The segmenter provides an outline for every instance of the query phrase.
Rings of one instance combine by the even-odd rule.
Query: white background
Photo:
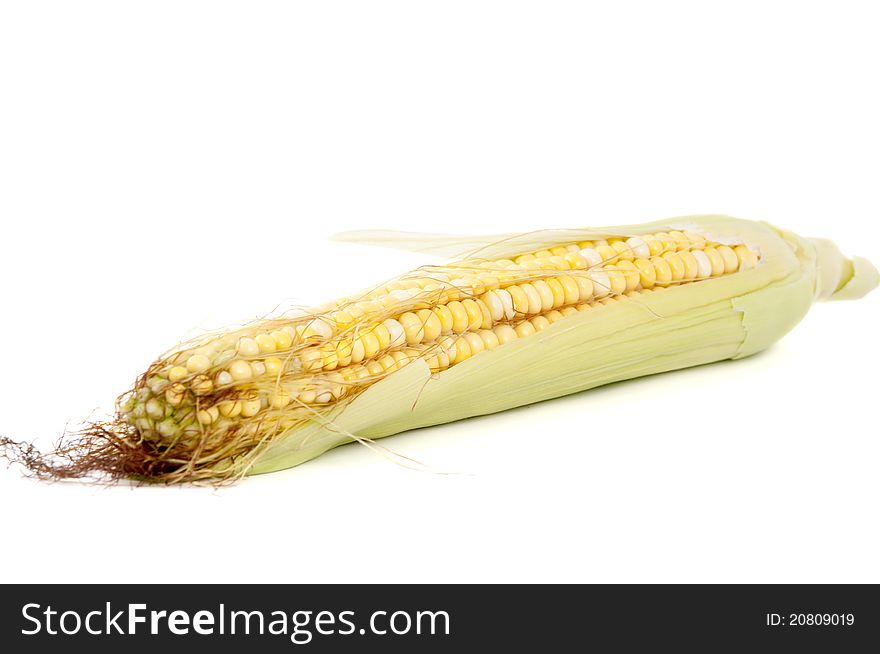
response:
[[[880,261],[880,120],[878,19],[870,2],[321,2],[19,2],[0,8],[0,343],[0,433],[48,445],[68,425],[108,409],[151,359],[192,330],[255,317],[285,302],[320,302],[426,262],[423,257],[327,241],[336,230],[373,227],[481,233],[645,221],[691,213],[729,213],[835,239],[844,250]],[[818,305],[795,331],[762,356],[612,386],[528,408],[389,438],[384,443],[435,468],[462,472],[448,477],[405,470],[354,444],[305,465],[223,489],[96,487],[68,484],[43,485],[0,467],[2,581],[231,581],[880,582],[878,389],[880,292],[859,302]]]

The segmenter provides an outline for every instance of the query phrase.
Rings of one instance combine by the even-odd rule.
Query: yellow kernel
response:
[[[635,265],[639,273],[639,281],[642,288],[647,289],[652,288],[656,281],[656,272],[652,263],[648,259],[640,258],[635,260]]]
[[[200,373],[204,372],[210,368],[210,360],[203,354],[194,354],[188,358],[186,366],[187,370],[192,373]]]
[[[471,356],[475,355],[481,352],[486,348],[483,340],[477,332],[468,332],[462,336],[466,341],[470,347],[471,352]]]
[[[571,265],[568,260],[561,256],[551,256],[547,261],[548,265],[545,267],[552,268],[558,270],[571,270]]]
[[[379,352],[380,346],[379,341],[375,334],[371,331],[366,331],[361,334],[360,339],[359,339],[363,345],[365,358],[372,358]]]
[[[354,317],[348,312],[344,310],[332,312],[329,317],[337,326],[337,330],[343,330],[354,323]]]
[[[242,406],[241,415],[246,418],[256,415],[262,407],[262,404],[259,398],[252,394],[242,401]]]
[[[311,347],[302,351],[298,356],[297,360],[303,371],[310,372],[315,372],[321,370],[324,364],[324,352],[316,347]],[[246,371],[242,366],[242,375]],[[232,372],[231,367],[229,372]],[[233,372],[233,377],[236,375]]]
[[[168,377],[171,382],[176,382],[181,380],[185,378],[189,375],[189,371],[185,367],[179,366],[175,366],[170,369],[168,373]]]
[[[204,425],[208,425],[215,421],[219,418],[219,409],[217,406],[213,406],[207,409],[199,410],[197,414],[197,418],[200,423]]]
[[[179,383],[173,383],[170,388],[165,391],[165,396],[166,402],[172,406],[177,406],[181,404],[185,395],[185,387]]]
[[[239,355],[245,357],[256,356],[260,351],[256,341],[252,338],[247,337],[243,337],[239,339],[237,351],[238,351]]]
[[[739,261],[735,253],[732,248],[726,245],[719,245],[716,249],[722,258],[724,265],[724,274],[730,274],[736,271],[739,265]]]
[[[357,364],[364,360],[365,356],[365,349],[363,341],[359,338],[356,338],[351,345],[351,353],[350,351],[351,362]]]
[[[469,358],[472,355],[470,346],[467,340],[462,336],[455,341],[455,352],[454,363],[457,364]]]
[[[389,353],[387,353],[378,359],[377,358],[376,363],[379,364],[384,372],[390,372],[396,370],[398,366],[397,360]]]
[[[526,283],[519,286],[526,295],[528,302],[527,312],[530,314],[539,314],[542,310],[542,304],[541,297],[535,287],[531,283]]]
[[[569,252],[564,256],[564,260],[569,264],[569,268],[581,270],[589,268],[589,264],[585,257],[578,252]]]
[[[566,306],[559,309],[559,311],[562,315],[564,317],[574,314],[578,312],[577,308],[574,306]]]
[[[209,394],[213,389],[213,384],[209,377],[205,375],[199,375],[193,379],[191,383],[191,387],[194,393],[200,396]]]
[[[602,263],[605,264],[613,263],[618,257],[618,252],[612,247],[608,245],[598,246],[595,248],[599,255]]]
[[[535,327],[528,321],[523,321],[515,327],[515,332],[519,338],[525,338],[532,335],[536,333]]]
[[[485,349],[490,350],[500,345],[500,340],[493,330],[489,329],[483,329],[478,332],[479,337],[482,339]]]
[[[548,259],[553,256],[554,256],[552,252],[548,250],[540,250],[536,252],[535,251],[534,256],[539,259]]]
[[[671,270],[673,282],[682,280],[685,274],[685,269],[683,261],[679,258],[675,252],[668,252],[662,256],[667,262]]]
[[[710,262],[712,270],[711,275],[714,276],[718,276],[723,274],[725,270],[725,264],[723,259],[719,252],[713,247],[708,247],[703,250]]]
[[[475,301],[479,308],[481,313],[481,328],[485,329],[489,329],[492,327],[493,323],[492,317],[490,312],[488,306],[483,299],[480,298],[475,300]]]
[[[236,417],[241,413],[242,407],[241,401],[224,400],[217,404],[220,414],[226,417],[232,418]]]
[[[252,374],[252,368],[248,362],[240,360],[236,360],[231,363],[229,367],[229,372],[235,381],[243,381],[251,378]]]
[[[481,328],[483,321],[483,313],[480,307],[475,300],[469,298],[462,301],[462,305],[467,313],[468,321],[468,330],[475,330]]]
[[[638,286],[640,282],[640,276],[638,268],[636,266],[631,260],[623,259],[617,263],[616,267],[619,269],[625,280],[627,292],[635,290]]]
[[[551,325],[563,317],[563,316],[558,310],[552,310],[542,315],[547,319],[547,320]]]
[[[543,316],[539,315],[532,318],[529,322],[532,324],[536,331],[541,331],[546,328],[550,326],[550,322]]]
[[[677,230],[672,231],[668,232],[669,239],[671,239],[675,245],[676,250],[679,251],[686,249],[690,244],[688,239],[682,232]]]
[[[406,342],[405,331],[399,321],[394,319],[386,319],[382,324],[388,331],[390,339],[389,347],[398,347]]]
[[[453,332],[459,334],[466,331],[470,322],[468,313],[462,303],[458,301],[454,301],[447,304],[447,306],[451,312],[453,317]]]
[[[277,409],[281,409],[287,406],[291,401],[291,395],[283,389],[278,389],[274,394],[270,403],[271,407]]]
[[[662,254],[664,250],[664,245],[662,241],[654,238],[650,238],[646,240],[649,250],[651,256],[658,256]]]
[[[268,334],[265,333],[257,335],[254,339],[259,348],[260,352],[265,353],[272,353],[276,350],[276,346],[274,338]]]
[[[586,297],[592,294],[592,284],[586,277],[586,275],[580,274],[575,277],[567,276],[563,276],[556,278],[563,290],[564,296],[564,304],[568,305],[576,303],[584,298],[583,293],[586,292]]]
[[[562,306],[565,304],[565,290],[559,280],[559,278],[550,278],[544,281],[550,289],[553,297],[552,307],[554,308]]]
[[[556,246],[549,249],[553,256],[564,256],[569,252],[565,246]]]
[[[289,348],[292,344],[292,338],[289,332],[281,330],[272,331],[270,335],[275,342],[276,350],[284,350]]]
[[[493,330],[500,344],[504,344],[518,338],[516,332],[510,325],[504,324],[496,325]]]
[[[453,331],[454,321],[454,317],[449,307],[445,305],[438,305],[433,308],[433,310],[440,322],[442,333],[449,333]]]
[[[758,263],[758,256],[755,254],[744,245],[739,245],[734,248],[734,251],[738,258],[739,263],[738,270],[747,270],[756,267]]]
[[[610,284],[610,291],[612,295],[617,295],[623,293],[627,288],[627,282],[622,272],[615,266],[607,266],[603,269],[607,274]]]
[[[656,256],[649,259],[654,268],[656,284],[664,285],[670,283],[672,280],[672,270],[667,260],[661,256]]]
[[[689,280],[697,279],[699,272],[699,266],[697,260],[691,251],[683,250],[676,255],[681,260],[685,268],[684,279]]]
[[[275,377],[280,373],[284,365],[283,360],[277,357],[267,357],[263,362],[265,366],[266,372],[269,375]]]
[[[416,314],[411,312],[408,312],[401,315],[398,320],[403,327],[406,337],[406,342],[410,345],[420,344],[424,338],[424,329],[422,322]],[[358,363],[363,357],[353,360]],[[356,348],[359,341],[355,341]]]
[[[529,307],[529,299],[522,287],[522,285],[513,285],[506,289],[512,298],[515,311],[521,314],[527,314]]]
[[[633,249],[626,241],[616,240],[611,243],[611,247],[617,252],[617,256],[621,259],[625,259],[632,260],[634,257]]]
[[[536,280],[530,283],[535,289],[540,297],[541,307],[541,311],[549,311],[554,305],[554,296],[553,292],[547,283],[543,280]]]

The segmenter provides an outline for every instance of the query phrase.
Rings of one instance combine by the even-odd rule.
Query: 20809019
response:
[[[765,624],[768,626],[853,626],[855,621],[854,613],[792,613],[788,614],[768,613],[765,616]]]

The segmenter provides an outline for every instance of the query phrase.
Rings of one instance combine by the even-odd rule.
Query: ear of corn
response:
[[[187,343],[157,360],[120,401],[116,420],[89,428],[81,437],[54,453],[65,465],[29,455],[29,467],[46,476],[69,476],[98,473],[164,482],[214,480],[272,471],[300,464],[338,445],[512,408],[630,378],[753,354],[780,338],[804,316],[814,300],[859,298],[878,285],[877,269],[861,258],[847,259],[828,241],[803,238],[769,225],[720,216],[698,216],[616,228],[560,230],[470,238],[377,232],[350,234],[342,238],[453,256],[446,264],[424,266],[387,283],[312,310],[261,321]]]
[[[445,254],[477,249],[488,258],[508,258],[519,252],[550,247],[561,242],[583,242],[683,230],[704,235],[709,242],[742,245],[760,256],[759,264],[732,274],[666,288],[663,292],[644,293],[569,316],[529,338],[520,339],[466,361],[435,376],[421,360],[377,383],[349,404],[334,411],[332,422],[342,433],[312,424],[297,438],[277,441],[256,464],[252,472],[265,472],[298,464],[349,440],[344,431],[375,439],[411,429],[494,412],[632,378],[721,360],[741,358],[765,349],[800,321],[814,300],[855,299],[878,286],[878,271],[863,258],[845,259],[830,241],[802,238],[769,225],[719,216],[701,216],[638,226],[485,237],[469,242],[459,238],[379,233],[345,234],[344,239]]]

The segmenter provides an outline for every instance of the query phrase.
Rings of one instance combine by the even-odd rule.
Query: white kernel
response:
[[[157,424],[156,428],[160,435],[167,437],[172,436],[176,430],[177,427],[173,420],[169,418]]]
[[[589,273],[589,277],[593,284],[593,293],[594,297],[599,298],[605,297],[609,294],[611,287],[611,282],[607,273],[601,270],[591,270]]]
[[[330,338],[333,334],[333,329],[327,321],[321,318],[316,318],[307,323],[305,334],[307,337],[311,335],[316,335],[322,338]]]
[[[711,276],[712,272],[712,265],[707,255],[701,250],[694,249],[691,253],[696,260],[698,265],[698,276],[701,278],[706,278]]]
[[[157,420],[164,417],[164,409],[160,401],[155,398],[149,399],[146,404],[146,412],[149,416],[155,420]]]
[[[580,255],[584,257],[587,261],[590,266],[596,266],[600,265],[603,261],[602,256],[598,252],[598,251],[592,248],[585,248],[580,250]]]
[[[497,289],[495,293],[503,305],[504,317],[508,320],[513,319],[516,313],[512,297],[506,289]]]
[[[631,237],[626,240],[626,244],[630,247],[634,255],[634,258],[644,258],[646,259],[650,257],[650,250],[646,242],[639,237]]]
[[[396,347],[406,343],[406,337],[404,329],[400,322],[394,319],[387,319],[381,323],[385,326],[389,333],[390,337],[390,347]]]
[[[490,291],[485,294],[482,298],[490,312],[493,322],[498,322],[505,316],[504,306],[501,300],[494,292]]]

